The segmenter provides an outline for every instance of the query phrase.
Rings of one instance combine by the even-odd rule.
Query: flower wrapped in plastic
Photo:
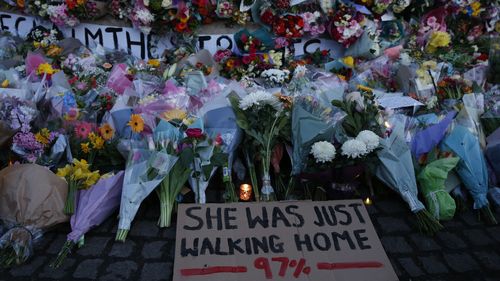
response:
[[[275,191],[271,185],[270,170],[272,151],[280,135],[289,125],[290,120],[287,113],[290,109],[287,98],[280,99],[279,95],[274,95],[269,92],[262,90],[258,90],[247,95],[240,99],[235,94],[230,96],[231,103],[236,116],[237,123],[257,146],[257,150],[260,152],[263,175],[262,180],[263,184],[260,195],[261,199],[266,201],[275,200]],[[255,177],[251,175],[254,192],[257,184]],[[258,197],[258,191],[254,194]],[[305,153],[309,153],[309,148]],[[254,161],[246,161],[249,163]]]
[[[426,210],[424,205],[418,198],[418,191],[413,162],[410,150],[405,141],[403,126],[398,124],[393,130],[390,136],[381,140],[381,144],[382,149],[376,153],[380,161],[375,173],[377,177],[389,187],[400,195],[409,206],[411,211],[417,216],[417,223],[420,230],[432,235],[444,227]]]
[[[222,141],[222,151],[228,154],[228,161],[223,167],[223,180],[226,186],[226,193],[228,201],[237,202],[238,199],[235,193],[234,185],[232,181],[232,164],[235,157],[235,153],[242,140],[243,135],[243,131],[237,126],[235,114],[230,105],[225,97],[219,97],[204,106],[202,109],[204,111],[203,116],[204,125],[208,135],[214,139],[220,138]]]
[[[445,182],[448,178],[448,174],[456,165],[460,159],[457,157],[447,157],[449,158],[444,158],[433,161],[426,165],[419,174],[417,179],[420,184],[420,188],[425,200],[430,213],[438,220],[448,220],[452,219],[455,213],[456,207],[455,201],[445,189]]]
[[[182,123],[187,117],[186,112],[176,109],[165,112],[164,117],[169,120],[161,120],[154,131],[154,146],[158,149],[165,149],[166,152],[177,157],[178,157],[173,166],[162,181],[156,191],[160,201],[160,216],[158,222],[159,227],[171,227],[172,214],[174,209],[175,201],[182,188],[187,181],[190,173],[191,155],[189,150],[182,146],[181,143],[185,136],[181,127]],[[175,126],[176,123],[181,125]]]
[[[177,161],[177,156],[168,154],[164,149],[160,151],[147,149],[131,149],[125,171],[122,195],[121,198],[118,229],[116,237],[116,241],[125,241],[129,231],[132,222],[142,202],[164,179]]]
[[[91,171],[90,166],[85,159],[77,160],[79,159],[73,159],[73,164],[67,164],[64,168],[59,168],[56,175],[66,180],[68,184],[68,194],[64,208],[65,215],[71,215],[75,212],[75,208],[77,204],[78,197],[77,196],[77,191],[80,189],[87,189],[94,185],[98,181],[100,177],[99,171]]]
[[[80,190],[78,194],[79,199],[77,204],[76,211],[72,216],[70,221],[72,230],[67,236],[67,240],[56,258],[51,264],[52,267],[59,267],[76,244],[82,245],[84,240],[84,236],[89,230],[105,221],[118,208],[120,201],[123,182],[124,171],[121,171],[114,175],[105,175],[94,185],[90,189]]]
[[[333,137],[335,126],[346,116],[343,112],[328,104],[313,95],[306,95],[304,96],[298,96],[294,99],[292,111],[292,143],[293,147],[292,160],[292,174],[297,175],[301,173],[306,167],[306,160],[313,144],[319,141],[330,141]]]
[[[7,227],[4,234],[0,238],[0,266],[6,266],[8,267],[25,262],[33,253],[32,245],[40,240],[44,230],[59,223],[67,221],[68,217],[63,212],[64,203],[67,193],[67,186],[66,182],[44,167],[33,164],[23,164],[19,165],[12,165],[0,171],[0,220],[4,222]]]
[[[487,144],[485,151],[485,156],[492,169],[493,174],[489,177],[493,179],[493,184],[500,184],[500,161],[498,161],[498,155],[500,155],[500,128],[497,128],[492,134],[488,136],[486,140]]]
[[[486,163],[478,138],[468,128],[461,125],[456,125],[449,135],[443,141],[442,146],[447,150],[451,150],[460,160],[457,166],[456,171],[466,188],[472,196],[474,203],[474,209],[479,210],[489,224],[497,224],[496,220],[491,211],[487,197],[489,184],[488,179],[488,173]]]

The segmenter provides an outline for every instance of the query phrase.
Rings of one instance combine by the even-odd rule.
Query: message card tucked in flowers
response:
[[[211,204],[200,205],[184,204],[179,206],[177,227],[176,252],[173,280],[240,280],[329,280],[342,281],[370,280],[390,281],[398,279],[384,250],[361,200],[342,200],[340,201],[314,202],[299,201],[256,203]]]

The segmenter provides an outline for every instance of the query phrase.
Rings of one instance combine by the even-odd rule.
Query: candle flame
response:
[[[372,200],[368,197],[364,200],[364,203],[367,205],[371,205],[372,204]]]

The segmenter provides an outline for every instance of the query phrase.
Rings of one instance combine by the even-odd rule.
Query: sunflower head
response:
[[[133,132],[138,133],[142,132],[144,129],[144,121],[140,114],[132,114],[129,122],[128,123],[128,124],[131,128]]]
[[[114,131],[110,124],[108,123],[104,123],[99,129],[99,131],[101,135],[104,140],[109,140],[113,138],[114,136]]]

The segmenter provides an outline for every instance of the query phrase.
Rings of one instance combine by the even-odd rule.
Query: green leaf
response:
[[[207,164],[209,165],[203,165],[202,167],[202,171],[205,179],[209,179],[212,171],[214,167],[212,164]]]
[[[211,159],[211,164],[215,166],[221,166],[221,167],[227,164],[228,160],[228,154],[224,153],[214,153]]]
[[[181,153],[179,159],[180,157],[180,160],[185,167],[188,167],[192,162],[194,158],[194,155],[192,150],[190,149],[183,149]]]

